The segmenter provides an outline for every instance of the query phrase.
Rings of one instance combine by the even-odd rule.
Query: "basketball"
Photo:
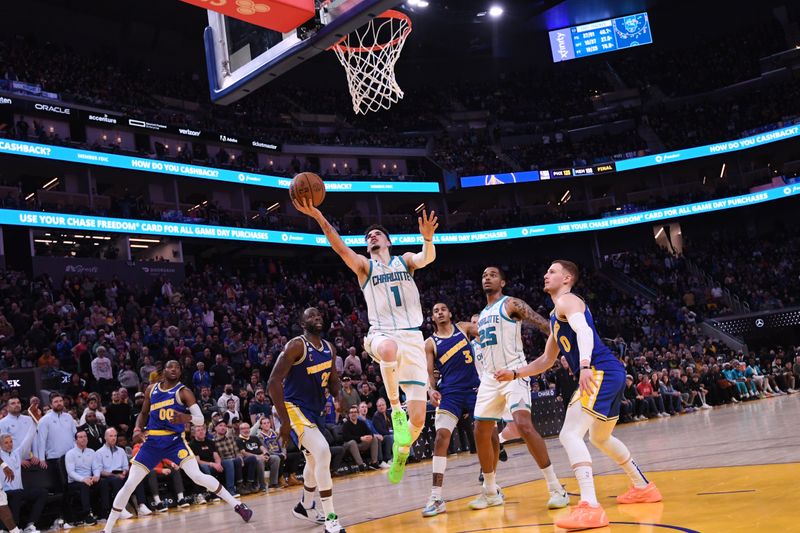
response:
[[[320,176],[311,172],[304,172],[296,175],[291,182],[289,189],[290,198],[298,200],[309,199],[312,203],[314,207],[320,206],[323,202],[325,198],[326,192],[324,183]]]

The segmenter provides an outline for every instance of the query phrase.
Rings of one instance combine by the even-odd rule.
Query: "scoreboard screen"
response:
[[[553,61],[558,62],[599,54],[640,45],[652,44],[652,35],[647,13],[641,13],[550,31],[549,35]]]

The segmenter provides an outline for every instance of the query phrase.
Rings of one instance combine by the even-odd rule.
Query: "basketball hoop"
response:
[[[405,96],[396,81],[394,68],[406,40],[412,29],[411,21],[406,14],[393,10],[388,10],[370,21],[364,26],[346,36],[331,48],[336,54],[346,73],[349,91],[353,102],[353,109],[356,114],[363,114],[389,108]]]

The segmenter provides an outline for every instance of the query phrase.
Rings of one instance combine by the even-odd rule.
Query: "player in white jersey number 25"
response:
[[[521,335],[522,322],[532,325],[545,335],[549,335],[549,322],[522,300],[504,295],[505,275],[499,267],[489,266],[482,273],[482,287],[487,299],[487,305],[481,312],[478,319],[478,329],[484,373],[479,387],[474,411],[476,444],[484,480],[482,494],[469,504],[472,509],[483,509],[504,504],[503,496],[496,484],[497,448],[491,443],[496,423],[501,419],[506,409],[510,410],[518,431],[545,477],[550,495],[547,506],[551,509],[567,507],[570,498],[559,482],[549,458],[546,444],[533,425],[531,415],[531,395],[530,380],[516,375],[517,369],[526,365]],[[500,369],[513,371],[513,380],[499,383],[493,376]]]
[[[356,275],[364,293],[368,311],[370,330],[364,341],[364,349],[380,363],[380,370],[391,405],[394,440],[392,464],[386,476],[393,484],[402,480],[411,445],[418,437],[424,426],[427,397],[428,372],[424,341],[420,328],[423,319],[418,289],[413,278],[413,272],[431,263],[436,258],[433,236],[439,222],[433,211],[429,216],[425,210],[418,219],[419,229],[423,239],[422,251],[415,253],[408,252],[398,256],[391,256],[391,241],[387,230],[381,226],[374,225],[367,229],[365,236],[369,257],[358,254],[348,247],[321,212],[307,200],[299,201],[293,200],[295,208],[317,221],[333,249]],[[400,385],[406,395],[408,419],[402,409],[399,398]]]

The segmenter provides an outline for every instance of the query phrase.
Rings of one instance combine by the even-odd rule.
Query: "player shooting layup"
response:
[[[544,291],[550,295],[555,305],[550,317],[551,332],[546,344],[544,354],[531,363],[513,372],[499,369],[494,376],[499,381],[509,381],[515,378],[538,375],[551,368],[560,350],[564,354],[574,374],[579,376],[579,388],[572,397],[560,435],[560,440],[566,451],[580,487],[581,500],[569,515],[556,520],[555,525],[568,530],[606,527],[609,523],[609,519],[597,499],[594,487],[591,456],[583,438],[588,430],[593,444],[622,467],[632,482],[632,488],[616,498],[619,504],[652,503],[661,501],[662,497],[657,487],[647,480],[634,461],[628,448],[611,434],[619,415],[620,404],[625,384],[625,368],[602,341],[597,333],[591,313],[583,300],[570,292],[579,278],[578,267],[571,261],[557,260],[552,263],[544,277]]]
[[[296,209],[317,221],[334,250],[357,276],[367,304],[370,329],[364,341],[365,350],[380,363],[380,369],[391,406],[394,440],[392,465],[387,475],[391,483],[399,483],[403,476],[411,445],[418,437],[424,426],[427,397],[428,371],[423,335],[419,329],[423,320],[419,293],[413,278],[414,271],[432,263],[436,256],[432,238],[439,222],[433,211],[429,216],[425,210],[418,219],[419,229],[423,239],[422,251],[415,253],[408,252],[400,256],[391,256],[391,243],[388,231],[380,225],[369,226],[365,235],[370,258],[359,255],[346,245],[321,212],[307,199],[301,201],[292,200]],[[401,408],[399,397],[399,385],[406,395],[409,420]]]

